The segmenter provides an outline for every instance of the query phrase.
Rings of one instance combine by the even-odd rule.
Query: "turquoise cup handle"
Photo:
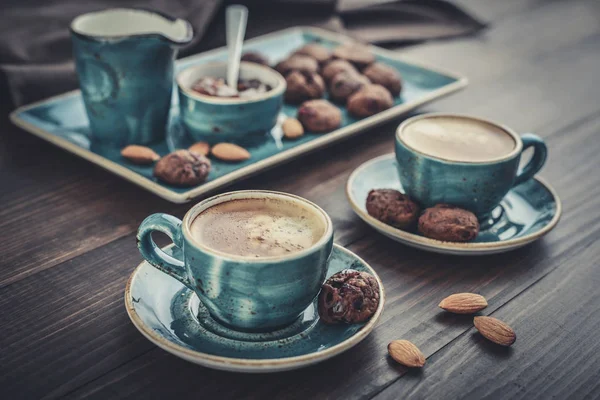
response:
[[[534,153],[527,165],[518,172],[513,185],[514,186],[518,185],[532,178],[543,166],[547,157],[547,147],[544,141],[539,136],[529,133],[523,134],[521,138],[523,143],[523,147],[522,152],[524,152],[527,148],[532,147],[534,148]]]
[[[173,277],[188,287],[193,289],[187,274],[184,262],[167,254],[156,245],[151,236],[152,232],[157,231],[164,233],[173,241],[174,245],[182,249],[183,243],[183,236],[181,228],[182,221],[170,215],[161,213],[149,215],[138,228],[137,238],[138,248],[142,256],[152,265],[161,271]]]

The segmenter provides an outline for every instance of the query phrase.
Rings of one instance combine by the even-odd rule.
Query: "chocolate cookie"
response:
[[[364,86],[358,91],[353,94],[348,98],[347,107],[348,110],[353,116],[361,118],[370,116],[392,107],[393,105],[393,98],[387,89],[380,85],[372,84]]]
[[[352,64],[360,70],[375,62],[375,57],[368,48],[364,45],[357,43],[349,44],[342,45],[334,49],[333,54],[334,58],[346,60]]]
[[[326,64],[323,68],[321,72],[324,79],[329,84],[331,81],[338,73],[343,72],[358,73],[355,67],[347,61],[339,59],[337,60],[333,60]]]
[[[194,186],[204,182],[209,173],[211,168],[211,164],[209,159],[199,154],[185,150],[177,150],[161,158],[154,167],[153,175],[165,182],[177,186]]]
[[[374,189],[369,192],[366,202],[366,208],[369,215],[384,223],[400,229],[407,229],[414,225],[419,217],[420,211],[419,205],[407,196],[396,190],[390,189]]]
[[[443,204],[439,204],[431,208],[426,209],[419,219],[418,226],[419,232],[427,237],[443,241],[458,242],[464,242],[469,241],[475,238],[479,231],[479,224],[476,216],[471,212],[451,205]]]
[[[319,315],[322,321],[329,324],[336,324],[341,322],[348,323],[359,323],[367,320],[376,312],[380,299],[380,294],[378,282],[373,276],[367,273],[350,269],[346,269],[331,276],[323,285],[318,298],[318,309]]]
[[[299,71],[312,73],[316,73],[319,68],[318,62],[314,58],[304,55],[296,54],[280,62],[275,66],[275,70],[276,70],[284,76],[285,76],[292,71]]]
[[[297,118],[308,132],[309,131],[317,133],[328,132],[333,130],[340,126],[341,122],[341,113],[339,109],[328,101],[326,100],[310,100],[310,101],[303,102],[298,111]]]
[[[294,104],[300,103],[307,100],[322,98],[325,91],[325,85],[323,79],[318,74],[314,73],[298,71],[291,71],[286,78],[287,87],[284,97],[286,102]]]
[[[319,44],[315,43],[309,43],[294,52],[294,54],[297,54],[309,56],[317,60],[318,63],[322,65],[331,59],[331,54],[330,50],[323,46]]]
[[[332,80],[329,87],[330,98],[334,101],[340,103],[345,103],[348,97],[357,91],[365,85],[369,84],[370,82],[368,78],[355,72],[339,72]]]
[[[402,89],[402,81],[400,75],[397,70],[392,67],[382,63],[374,63],[367,67],[362,73],[369,78],[372,83],[382,85],[394,96],[398,96]]]
[[[257,52],[247,52],[241,57],[241,61],[245,61],[263,65],[268,66],[269,66],[269,62],[266,56],[261,53]]]

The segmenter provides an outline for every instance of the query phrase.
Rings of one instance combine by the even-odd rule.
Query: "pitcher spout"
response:
[[[165,137],[171,104],[173,89],[174,61],[180,46],[187,44],[192,40],[192,29],[188,21],[168,17],[156,12],[140,9],[116,8],[82,15],[74,18],[71,27],[74,59],[83,98],[94,140],[100,143],[118,147],[130,144],[146,144],[160,141]]]
[[[132,38],[158,37],[176,46],[182,46],[191,42],[193,35],[193,30],[189,22],[183,19],[173,18],[160,12],[135,8],[114,8],[101,11],[88,13],[77,17],[72,21],[70,28],[73,34],[83,39],[97,41],[115,41]]]

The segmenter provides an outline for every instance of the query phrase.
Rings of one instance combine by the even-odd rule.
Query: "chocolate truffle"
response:
[[[369,78],[372,83],[382,85],[394,96],[398,96],[402,89],[402,83],[400,75],[397,70],[392,67],[382,63],[374,63],[367,67],[362,73]]]
[[[194,186],[204,182],[210,171],[211,167],[210,160],[204,156],[187,150],[178,150],[161,158],[156,164],[153,172],[154,176],[167,183],[177,186]]]
[[[339,127],[341,123],[341,113],[339,109],[328,101],[320,99],[303,102],[298,111],[297,118],[306,130],[311,132],[318,133],[329,132]]]
[[[320,64],[322,65],[331,59],[331,51],[327,48],[319,44],[315,43],[309,43],[294,52],[294,54],[298,54],[312,57]]]
[[[287,88],[285,94],[285,101],[293,104],[297,104],[307,100],[322,98],[325,91],[325,85],[323,79],[316,73],[296,71],[291,71],[286,78]]]
[[[447,204],[439,204],[425,210],[419,219],[418,226],[419,232],[427,237],[443,241],[458,242],[464,242],[469,241],[475,238],[479,231],[479,224],[477,218],[472,212]]]
[[[416,223],[420,213],[420,209],[419,205],[407,196],[396,190],[390,189],[374,189],[369,192],[366,202],[366,208],[369,215],[384,223],[404,230],[410,228]]]
[[[360,70],[375,62],[375,57],[368,48],[364,45],[357,43],[348,44],[342,45],[334,49],[333,54],[334,58],[346,60],[352,64]]]
[[[331,276],[323,285],[318,298],[318,309],[319,315],[322,321],[328,324],[347,323],[359,323],[367,321],[376,311],[378,307],[380,299],[380,292],[377,280],[371,275],[365,272],[350,269],[346,269]]]
[[[324,79],[329,84],[334,77],[334,76],[341,72],[349,72],[358,73],[355,67],[347,61],[339,59],[337,60],[333,60],[328,63],[323,67],[322,71],[322,75]]]
[[[370,84],[369,79],[364,76],[354,72],[339,72],[332,80],[329,86],[329,93],[332,100],[339,103],[345,103],[348,97],[360,89],[365,85]]]
[[[348,110],[353,116],[361,118],[373,115],[392,107],[394,103],[391,95],[387,89],[380,85],[372,84],[364,86],[358,91],[351,95],[348,99],[347,106]]]
[[[304,55],[296,54],[278,63],[275,68],[278,72],[285,76],[293,71],[298,71],[305,72],[314,73],[318,72],[319,68],[318,62],[314,58]]]

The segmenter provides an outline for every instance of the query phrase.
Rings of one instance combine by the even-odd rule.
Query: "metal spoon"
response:
[[[247,24],[248,10],[245,6],[239,5],[233,5],[226,8],[226,39],[228,51],[227,85],[237,90],[237,86],[243,42]]]

